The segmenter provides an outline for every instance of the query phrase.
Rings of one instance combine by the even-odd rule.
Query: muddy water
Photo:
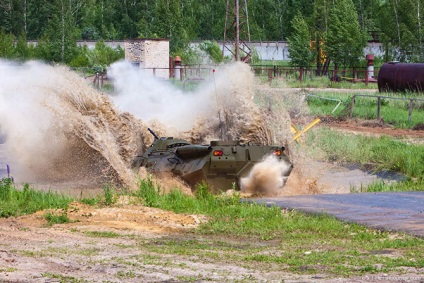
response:
[[[13,161],[13,175],[17,181],[58,186],[64,184],[77,187],[81,187],[111,183],[118,186],[135,187],[136,175],[130,168],[131,161],[138,151],[145,148],[144,136],[141,132],[145,125],[130,114],[117,111],[108,98],[97,91],[81,77],[63,67],[53,67],[31,62],[23,66],[14,66],[7,63],[3,63],[0,69],[0,82],[2,86],[0,93],[0,118],[2,130],[8,137],[2,151],[7,151],[9,159]]]

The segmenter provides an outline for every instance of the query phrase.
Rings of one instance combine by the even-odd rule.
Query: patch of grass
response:
[[[86,249],[83,249],[75,251],[73,252],[76,254],[82,255],[85,256],[93,256],[97,255],[100,251],[99,249],[95,248],[90,248]]]
[[[82,198],[80,201],[80,202],[91,206],[94,206],[98,205],[101,201],[102,200],[98,197],[91,197],[87,198]]]
[[[116,193],[116,190],[111,186],[107,184],[103,186],[104,200],[104,204],[107,206],[109,206],[115,203],[118,197]]]
[[[62,274],[50,273],[47,272],[45,273],[40,274],[44,277],[55,279],[59,279],[59,282],[64,283],[77,283],[88,282],[88,281],[74,277],[70,276],[60,275]]]
[[[159,194],[160,190],[160,186],[156,184],[154,184],[152,179],[150,175],[148,177],[144,179],[140,179],[139,188],[136,193],[136,196],[144,200],[144,205],[154,207],[158,205]]]
[[[0,180],[0,217],[4,217],[17,216],[25,214],[30,214],[40,210],[52,208],[62,209],[66,209],[69,203],[74,200],[72,197],[52,192],[41,192],[30,188],[28,184],[24,185],[22,190],[16,189],[15,185],[10,178],[4,178]]]
[[[24,256],[29,257],[43,257],[50,256],[43,251],[33,251],[24,250],[16,252]]]
[[[121,279],[126,279],[135,278],[136,276],[135,272],[133,270],[127,271],[121,271],[123,270],[116,272],[116,277],[120,278]]]
[[[199,277],[197,276],[177,276],[178,281],[183,282],[194,282],[199,280]]]
[[[121,236],[120,234],[110,231],[84,231],[84,234],[90,237],[103,238],[116,238]]]
[[[316,154],[320,152],[324,154],[324,159],[332,162],[336,161],[342,163],[367,165],[375,170],[388,170],[402,173],[412,178],[422,179],[424,176],[424,145],[409,144],[386,136],[378,137],[369,137],[358,135],[343,133],[331,130],[327,128],[312,129],[308,136],[305,148],[312,154]]]
[[[44,215],[44,220],[45,218],[48,222],[48,225],[51,226],[55,224],[57,224],[70,223],[71,221],[68,217],[66,212],[62,212],[61,214],[57,214],[49,212]]]
[[[424,191],[424,179],[413,180],[409,179],[410,180],[399,182],[391,182],[379,181],[363,187],[357,188],[352,189],[351,192],[355,193],[356,192],[390,192],[413,191]]]
[[[0,272],[5,272],[7,273],[17,271],[17,270],[16,268],[8,267],[0,267]]]
[[[286,78],[287,83],[290,87],[299,88],[324,88],[347,89],[377,89],[378,88],[377,84],[373,83],[365,84],[365,82],[358,82],[352,83],[354,82],[344,81],[338,82],[332,81],[326,76],[321,76],[309,75],[309,72],[306,76],[304,73],[303,79],[300,83],[299,76],[298,72]]]
[[[411,122],[408,121],[409,109],[409,100],[399,100],[399,98],[421,98],[423,97],[412,93],[401,96],[389,93],[381,95],[390,98],[381,98],[380,119],[384,120],[384,122],[392,125],[398,128],[412,128],[420,124],[424,121],[424,101],[415,101],[413,104],[413,109],[411,117]],[[331,92],[327,92],[316,95],[323,98],[308,96],[307,102],[312,114],[321,116],[330,115],[341,118],[349,115],[352,101],[352,94]],[[373,97],[356,97],[354,106],[353,117],[370,120],[375,120],[377,117],[377,98]],[[323,99],[322,98],[337,99],[343,101],[334,113],[331,113],[337,104],[337,102]]]

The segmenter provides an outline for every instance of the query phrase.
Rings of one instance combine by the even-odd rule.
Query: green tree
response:
[[[218,64],[222,62],[223,62],[224,59],[221,48],[217,42],[215,41],[205,41],[199,45],[199,49],[203,51],[207,54],[208,54],[213,63]]]
[[[156,15],[154,21],[154,33],[159,37],[166,38],[170,38],[170,49],[171,53],[176,53],[184,51],[187,47],[189,42],[189,38],[187,33],[183,26],[182,15],[182,0],[158,0],[156,4]]]
[[[358,65],[360,57],[363,56],[363,49],[366,45],[365,35],[361,32],[358,21],[358,16],[352,0],[337,0],[335,3],[330,12],[326,37],[325,48],[326,53],[335,64],[337,70],[339,65],[354,67]]]
[[[403,62],[410,62],[423,61],[424,59],[422,39],[424,35],[422,25],[424,14],[424,0],[387,0],[382,2],[378,10],[378,25],[381,36],[380,35],[381,40],[384,44],[386,51],[386,60],[395,60]]]
[[[31,54],[32,49],[28,46],[27,41],[24,35],[23,34],[17,38],[16,43],[14,50],[14,58],[16,58],[24,61],[29,59],[33,57],[33,54]]]
[[[294,29],[294,31],[288,39],[289,45],[289,56],[291,60],[290,64],[293,66],[303,67],[307,67],[311,65],[314,60],[315,55],[312,51],[310,46],[311,38],[307,23],[300,13],[294,17],[291,23]]]
[[[6,32],[0,31],[0,57],[3,58],[9,58],[7,59],[13,58],[14,52],[14,39],[13,35],[5,33]]]

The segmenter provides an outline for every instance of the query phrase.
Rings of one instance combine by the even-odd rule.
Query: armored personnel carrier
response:
[[[170,172],[181,178],[194,189],[196,184],[205,181],[213,192],[223,191],[234,188],[239,189],[239,181],[241,177],[247,176],[254,165],[264,159],[264,157],[273,154],[277,158],[290,163],[289,159],[284,153],[284,147],[278,146],[270,146],[242,144],[236,141],[213,141],[209,144],[205,145],[200,145],[192,144],[184,140],[171,137],[163,137],[159,138],[150,128],[149,130],[155,137],[154,142],[143,155],[137,156],[134,160],[134,166],[138,167],[145,167],[147,171],[151,173]]]

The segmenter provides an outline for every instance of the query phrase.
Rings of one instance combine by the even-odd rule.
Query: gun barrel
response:
[[[152,135],[153,135],[155,139],[159,139],[159,137],[153,132],[154,131],[149,128],[148,129],[148,130]]]
[[[176,149],[176,153],[181,159],[186,160],[198,158],[202,157],[210,153],[211,149],[209,146],[195,145],[185,145],[187,146],[180,147]]]

